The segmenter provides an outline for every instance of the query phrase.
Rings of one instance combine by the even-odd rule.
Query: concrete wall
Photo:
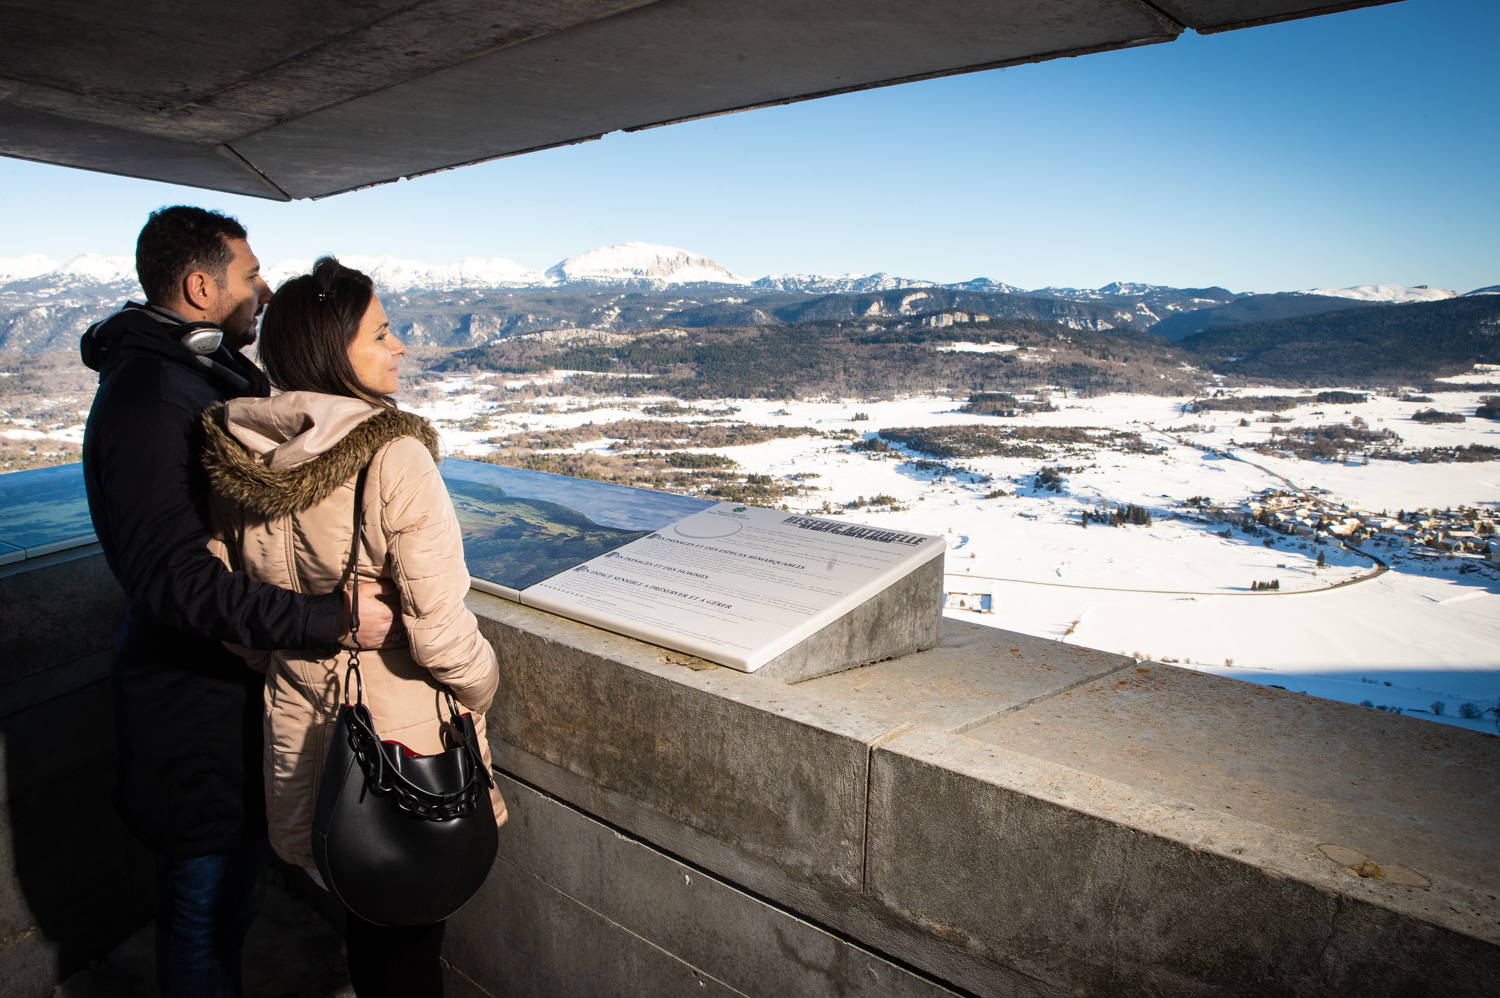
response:
[[[463,996],[617,994],[876,995],[1479,995],[1500,979],[1500,914],[1494,805],[1500,798],[1500,738],[947,620],[938,648],[797,683],[738,672],[475,593],[469,601],[502,657],[502,689],[491,718],[492,747],[512,814],[490,884],[452,923],[447,950],[453,994]],[[41,996],[147,919],[153,882],[149,858],[122,830],[108,802],[114,753],[105,674],[121,601],[95,549],[0,568],[0,724],[5,760],[0,827],[0,995]]]
[[[650,994],[723,988],[750,995],[859,993],[872,966],[884,993],[952,992],[988,995],[1479,995],[1500,979],[1500,928],[1492,805],[1500,796],[1500,738],[948,620],[941,648],[794,684],[735,672],[478,594],[469,602],[502,657],[503,682],[489,731],[514,811],[491,884],[454,922],[449,950],[454,980],[474,995]]]
[[[791,995],[902,996],[937,998],[954,992],[678,859],[532,787],[502,777],[501,786],[510,808],[502,857],[480,897],[452,924],[446,943],[452,995],[511,994]]]
[[[123,614],[123,599],[96,546],[0,567],[0,750],[4,758],[0,789],[0,994],[16,998],[48,998],[59,981],[101,956],[149,919],[155,873],[149,854],[127,834],[107,797],[114,781],[114,729],[108,685],[109,651]]]

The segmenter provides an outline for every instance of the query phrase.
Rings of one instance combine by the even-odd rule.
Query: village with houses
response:
[[[1500,568],[1500,539],[1494,510],[1466,506],[1373,512],[1337,501],[1328,490],[1319,488],[1292,489],[1265,488],[1241,503],[1215,503],[1199,498],[1189,499],[1185,505],[1199,512],[1186,518],[1233,525],[1248,531],[1261,529],[1308,538],[1318,543],[1334,540],[1382,562],[1370,548],[1385,548],[1388,552],[1403,551],[1408,557],[1423,558],[1457,557],[1466,559],[1460,570],[1475,570],[1482,564]]]

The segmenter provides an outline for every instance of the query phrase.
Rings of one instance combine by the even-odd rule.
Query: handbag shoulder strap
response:
[[[347,569],[351,582],[350,638],[356,652],[359,648],[357,632],[359,626],[358,607],[358,588],[359,584],[358,565],[359,553],[363,544],[363,495],[368,469],[368,464],[360,468],[355,481],[353,503],[353,526],[351,547]]]
[[[359,585],[358,562],[363,540],[363,497],[368,465],[364,465],[357,474],[354,488],[353,509],[353,528],[350,553],[346,571],[350,579],[351,591],[349,618],[350,643],[349,656],[343,684],[343,702],[350,703],[350,680],[354,681],[356,688],[354,703],[363,703],[363,685],[359,662],[360,643],[358,638],[359,620]]]

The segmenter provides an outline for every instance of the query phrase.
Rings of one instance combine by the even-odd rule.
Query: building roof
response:
[[[935,0],[739,0],[367,0],[356,5],[265,0],[255,4],[168,0],[142,4],[92,4],[74,0],[13,0],[0,7],[0,155],[276,199],[316,197],[485,160],[698,117],[913,80],[1173,40],[1185,29],[1212,32],[1387,2],[1383,0]]]

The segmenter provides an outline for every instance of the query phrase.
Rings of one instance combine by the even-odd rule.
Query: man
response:
[[[119,781],[114,800],[127,824],[158,856],[157,948],[159,981],[163,998],[238,995],[242,938],[260,908],[266,863],[261,728],[263,678],[222,646],[223,640],[258,649],[329,649],[340,643],[345,596],[296,594],[228,571],[209,549],[209,483],[200,463],[202,411],[218,400],[269,393],[268,380],[239,350],[255,341],[258,315],[272,296],[241,224],[225,215],[179,205],[153,212],[139,236],[135,265],[148,304],[133,304],[89,329],[80,343],[84,363],[100,372],[100,383],[86,426],[83,449],[84,473],[92,520],[108,563],[126,593],[126,617],[114,649],[112,684],[117,727]],[[365,647],[382,644],[391,626],[390,593],[365,599],[361,592],[359,639]]]

